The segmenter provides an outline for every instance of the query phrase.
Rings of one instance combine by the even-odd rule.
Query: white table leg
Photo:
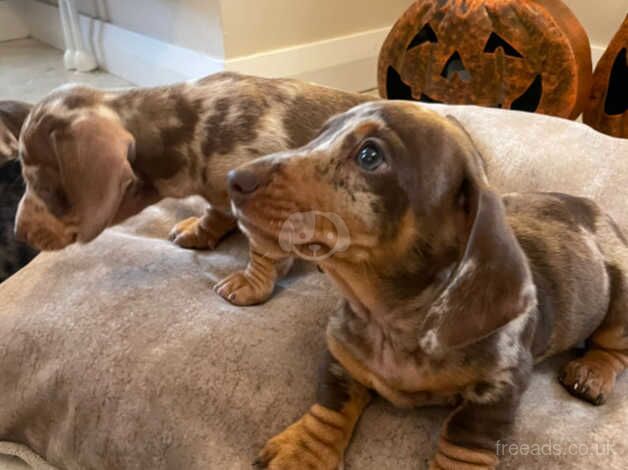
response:
[[[92,71],[98,67],[97,63],[94,57],[85,47],[80,27],[78,11],[76,7],[75,0],[59,0],[59,6],[60,14],[64,35],[64,40],[66,44],[66,51],[64,55],[64,64],[67,69],[75,69],[82,72]]]
[[[75,52],[75,45],[74,45],[70,27],[70,20],[67,7],[65,0],[59,0],[59,7],[60,17],[63,33],[65,46],[64,61],[65,69],[72,70],[76,69],[74,60]]]

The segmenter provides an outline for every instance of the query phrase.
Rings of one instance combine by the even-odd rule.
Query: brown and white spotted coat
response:
[[[332,254],[334,228],[322,217],[314,223],[311,235],[295,253],[307,253],[312,244],[325,246],[332,255],[317,262],[344,294],[346,304],[331,316],[326,333],[331,356],[324,366],[317,404],[301,419],[267,443],[256,464],[273,469],[338,469],[352,432],[372,389],[398,406],[414,406],[424,403],[458,403],[446,423],[431,468],[494,468],[497,464],[496,443],[507,436],[535,362],[590,339],[589,353],[566,366],[560,379],[572,394],[601,405],[613,388],[616,376],[628,365],[628,248],[625,237],[611,218],[590,200],[557,193],[510,194],[500,198],[488,185],[481,156],[459,124],[409,103],[379,102],[361,105],[330,121],[319,136],[302,148],[269,156],[246,165],[231,175],[233,199],[241,225],[254,244],[269,243],[281,236],[282,221],[295,212],[333,213],[345,222],[350,234],[350,247]]]
[[[27,189],[17,217],[17,235],[34,246],[46,250],[60,249],[76,241],[89,242],[105,229],[165,197],[203,196],[211,205],[204,216],[183,221],[172,230],[171,239],[180,246],[199,249],[214,248],[221,238],[237,226],[230,210],[226,176],[230,169],[266,154],[300,146],[307,142],[327,119],[370,98],[291,80],[265,79],[230,73],[219,73],[197,81],[159,88],[102,91],[81,86],[66,86],[54,91],[35,107],[22,128],[20,149]],[[252,253],[250,267],[221,283],[219,293],[235,304],[251,304],[263,301],[272,293],[277,266],[258,253]]]

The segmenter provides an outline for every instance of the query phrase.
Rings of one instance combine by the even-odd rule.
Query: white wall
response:
[[[26,37],[28,36],[28,30],[26,26],[14,9],[9,4],[7,0],[0,0],[0,41],[4,41]]]
[[[628,13],[628,0],[563,0],[575,14],[586,29],[593,46],[606,47]]]
[[[411,0],[228,0],[221,0],[223,25],[225,33],[225,55],[230,58],[329,39],[381,28],[389,29],[395,21],[412,2]]]
[[[202,52],[216,58],[232,58],[334,38],[380,28],[389,28],[400,14],[411,4],[411,0],[279,0],[76,0],[81,13],[94,18],[99,18],[131,31],[143,34],[168,43]],[[39,0],[40,2],[57,5],[59,0]]]
[[[583,25],[589,36],[591,44],[593,60],[594,66],[605,51],[608,44],[628,13],[628,0],[564,0],[565,4],[569,7]]]
[[[95,51],[100,64],[108,70],[141,85],[149,85],[196,77],[223,69],[267,76],[289,76],[353,90],[360,90],[375,87],[377,58],[380,46],[394,22],[413,0],[76,0],[84,15],[82,22],[87,41]],[[7,3],[22,15],[34,36],[58,47],[62,45],[61,30],[53,8],[40,2],[55,5],[58,0],[0,0],[0,40],[3,34],[18,37],[25,34],[23,25],[9,14]],[[595,60],[602,54],[607,43],[628,10],[628,0],[564,0],[584,25],[590,35]]]
[[[80,12],[95,18],[99,18],[125,29],[151,37],[168,43],[201,52],[215,58],[222,58],[224,54],[222,28],[220,20],[220,0],[76,0]],[[39,0],[50,4],[57,5],[59,0]]]

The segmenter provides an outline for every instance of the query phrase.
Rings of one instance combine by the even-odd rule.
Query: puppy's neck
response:
[[[185,178],[177,184],[177,193],[172,192],[174,185],[159,184],[177,177],[187,168],[190,160],[194,157],[193,146],[197,126],[201,118],[202,103],[184,92],[185,84],[145,89],[134,89],[106,95],[106,103],[119,117],[123,125],[133,136],[135,140],[134,155],[131,162],[134,172],[141,181],[143,187],[154,187],[160,197],[180,197],[182,192],[189,193],[197,188],[186,187],[189,181]]]
[[[431,304],[448,284],[461,256],[457,247],[453,245],[449,247],[441,247],[439,253],[434,253],[424,246],[418,247],[413,252],[405,254],[403,258],[394,260],[390,259],[383,263],[359,263],[355,264],[332,260],[320,264],[322,269],[326,272],[342,293],[355,314],[367,320],[378,322],[385,329],[401,320],[413,321],[417,325],[421,324]]]

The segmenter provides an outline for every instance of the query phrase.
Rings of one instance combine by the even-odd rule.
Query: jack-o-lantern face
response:
[[[380,94],[385,97],[457,104],[473,104],[529,111],[574,118],[580,114],[590,87],[591,75],[591,62],[589,42],[584,30],[564,4],[557,0],[518,1],[514,0],[424,0],[415,2],[397,22],[384,43],[379,60],[379,80]]]
[[[628,14],[622,26],[610,43],[606,51],[599,61],[593,77],[593,84],[590,99],[583,116],[584,122],[600,131],[613,136],[628,138]]]

